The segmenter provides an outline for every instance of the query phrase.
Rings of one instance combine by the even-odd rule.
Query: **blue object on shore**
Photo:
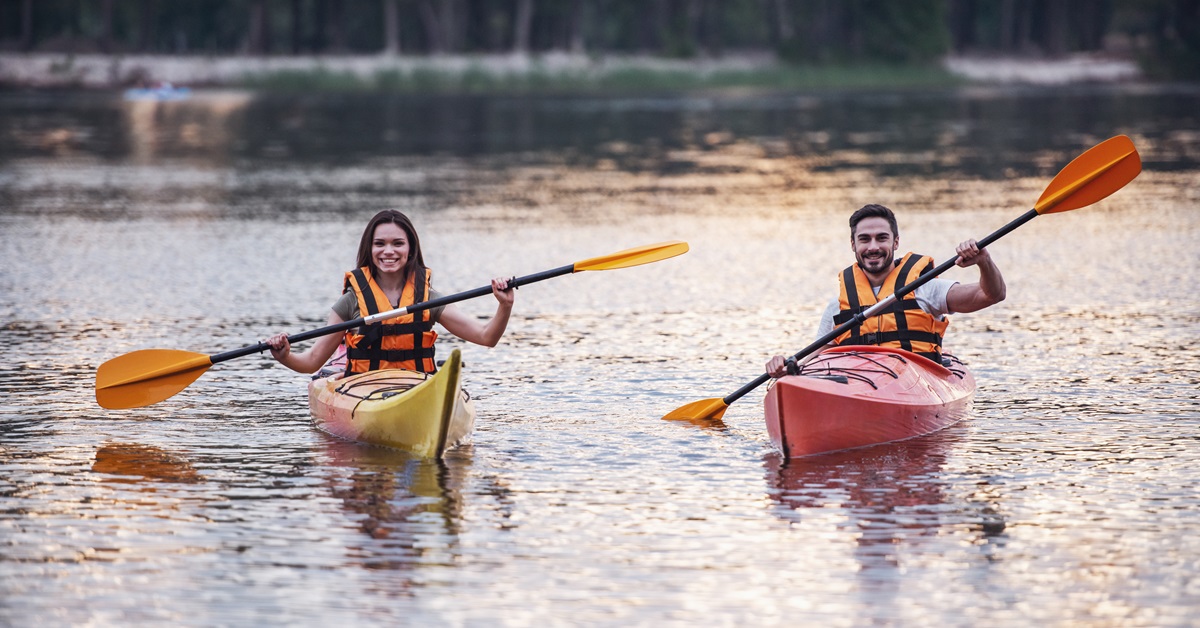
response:
[[[124,99],[128,101],[175,101],[184,100],[190,97],[191,93],[190,88],[184,87],[176,87],[169,83],[163,83],[157,86],[145,88],[135,88],[127,89],[124,93]]]

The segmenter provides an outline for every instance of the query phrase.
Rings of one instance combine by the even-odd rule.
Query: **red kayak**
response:
[[[966,417],[970,411],[976,386],[973,376],[963,363],[952,356],[944,355],[949,367],[904,350],[870,346],[845,346],[828,349],[802,366],[800,374],[779,378],[768,391],[764,401],[767,428],[773,444],[787,457],[792,458],[898,441],[935,432],[951,425]]]

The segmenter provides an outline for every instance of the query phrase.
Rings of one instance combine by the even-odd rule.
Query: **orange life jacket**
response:
[[[840,345],[874,345],[904,349],[922,355],[940,363],[943,335],[949,324],[948,319],[938,320],[920,308],[913,291],[896,300],[878,315],[869,318],[832,341]],[[891,270],[876,295],[865,272],[856,264],[844,269],[839,278],[839,312],[834,319],[835,327],[843,324],[917,279],[923,273],[933,269],[935,263],[931,257],[908,253]]]
[[[384,369],[395,368],[428,373],[436,372],[434,343],[438,335],[433,329],[429,309],[348,330],[345,335],[347,354],[346,375]],[[393,309],[387,296],[372,277],[368,266],[345,273],[344,290],[353,290],[357,297],[360,315],[365,317]],[[431,274],[427,268],[423,273],[417,273],[414,281],[407,281],[397,307],[404,307],[429,300],[429,281]]]

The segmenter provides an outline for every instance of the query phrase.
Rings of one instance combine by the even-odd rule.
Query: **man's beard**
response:
[[[889,251],[883,257],[868,259],[861,255],[858,258],[858,264],[863,271],[870,274],[874,274],[888,270],[892,267],[894,260],[894,252]],[[877,268],[871,269],[867,264],[878,264]]]

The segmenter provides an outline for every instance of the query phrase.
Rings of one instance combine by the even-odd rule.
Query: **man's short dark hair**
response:
[[[851,229],[851,237],[854,237],[857,224],[864,219],[872,217],[878,217],[886,219],[892,231],[893,239],[898,239],[898,227],[895,215],[890,209],[885,206],[877,204],[867,204],[855,211],[851,216],[849,220],[849,224]]]

